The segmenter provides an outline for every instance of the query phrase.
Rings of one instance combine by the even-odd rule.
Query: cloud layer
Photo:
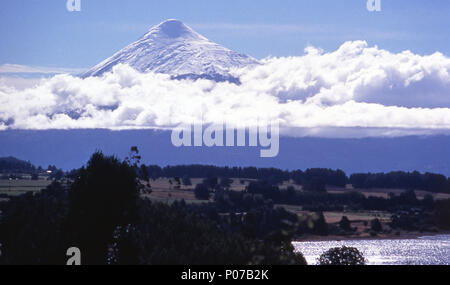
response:
[[[75,68],[54,68],[46,67],[32,66],[13,64],[4,64],[0,65],[0,74],[5,73],[12,74],[21,73],[25,73],[48,74],[58,74],[63,73],[76,74],[85,71],[85,69]]]
[[[125,129],[136,128],[171,128],[181,123],[192,122],[212,123],[223,122],[230,124],[253,123],[259,120],[278,120],[283,134],[337,137],[374,136],[393,136],[419,134],[450,133],[450,59],[440,53],[424,56],[414,54],[408,51],[394,53],[374,47],[369,47],[365,41],[345,42],[337,51],[327,53],[312,47],[306,48],[303,56],[264,59],[262,64],[256,67],[233,70],[233,75],[240,77],[242,84],[238,85],[226,82],[218,83],[206,80],[171,80],[169,75],[149,73],[143,74],[123,65],[116,66],[112,72],[101,77],[83,79],[68,75],[58,75],[41,81],[36,87],[18,90],[0,82],[0,129],[50,129],[95,128]]]

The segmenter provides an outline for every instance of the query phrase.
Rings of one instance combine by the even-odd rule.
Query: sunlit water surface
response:
[[[309,264],[317,264],[318,257],[324,252],[333,247],[348,246],[358,248],[363,254],[366,259],[368,264],[377,265],[450,265],[450,235],[439,235],[435,236],[426,236],[415,239],[370,240],[325,241],[303,242],[293,242],[296,251],[301,251]]]

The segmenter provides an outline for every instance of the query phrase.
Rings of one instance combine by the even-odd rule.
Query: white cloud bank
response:
[[[392,136],[419,134],[450,133],[450,59],[439,52],[425,57],[406,51],[396,54],[374,47],[368,47],[366,41],[345,42],[337,51],[327,53],[311,47],[307,48],[304,56],[265,59],[262,65],[256,67],[234,70],[233,74],[240,77],[242,84],[218,83],[206,80],[171,80],[168,75],[149,73],[140,73],[127,66],[117,65],[113,71],[99,78],[80,78],[68,75],[58,75],[43,81],[36,87],[19,90],[0,84],[0,129],[51,129],[96,128],[124,129],[141,128],[171,128],[181,123],[202,121],[206,123],[226,121],[229,125],[258,120],[278,120],[284,134],[337,137]]]
[[[49,67],[31,66],[15,64],[4,64],[0,65],[0,74],[3,73],[10,73],[14,74],[19,73],[25,73],[48,74],[58,74],[63,73],[76,74],[81,73],[86,70],[85,69],[77,68],[55,68]]]

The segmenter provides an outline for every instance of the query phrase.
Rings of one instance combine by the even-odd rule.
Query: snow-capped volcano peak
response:
[[[256,60],[246,55],[239,54],[210,41],[187,26],[178,20],[169,19],[152,28],[141,38],[119,51],[111,57],[105,60],[82,75],[84,77],[95,76],[99,76],[106,72],[110,71],[118,63],[127,64],[141,72],[153,71],[153,72],[169,74],[176,78],[205,78],[220,81],[236,81],[236,78],[231,77],[229,70],[234,67],[242,67],[258,63]]]
[[[165,37],[173,39],[180,38],[189,39],[187,38],[196,39],[200,39],[207,40],[180,21],[175,19],[169,19],[150,29],[148,33],[144,37],[151,35],[162,38]]]

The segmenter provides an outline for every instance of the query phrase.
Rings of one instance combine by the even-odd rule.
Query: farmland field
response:
[[[22,179],[14,180],[0,180],[0,194],[6,194],[10,196],[14,196],[26,193],[31,191],[36,192],[34,191],[39,191],[47,187],[52,181],[50,180],[38,180]]]
[[[150,181],[151,188],[151,194],[146,193],[150,188],[146,187],[146,190],[143,191],[143,196],[155,201],[165,202],[170,203],[174,201],[184,199],[188,203],[195,203],[208,202],[206,201],[199,200],[195,198],[194,190],[196,185],[201,183],[204,180],[201,178],[191,178],[191,185],[188,186],[181,184],[179,186],[173,178],[158,178],[158,179]],[[243,191],[248,184],[250,180],[248,179],[232,179],[232,182],[230,186],[230,190],[237,191]],[[148,182],[142,181],[145,186]]]
[[[192,178],[191,181],[192,185],[187,186],[182,184],[178,185],[173,178],[158,178],[158,179],[150,181],[152,191],[151,194],[143,194],[145,196],[158,201],[171,201],[184,199],[187,202],[192,202],[199,201],[195,198],[194,191],[195,186],[204,180],[201,178]],[[384,189],[380,188],[368,189],[354,189],[349,186],[345,188],[333,187],[327,187],[327,191],[330,193],[341,194],[352,191],[361,193],[367,197],[373,196],[376,197],[389,198],[389,193],[393,193],[397,195],[407,190],[401,189]],[[232,182],[230,185],[229,189],[233,191],[244,191],[246,187],[254,179],[249,179],[231,178]],[[422,199],[427,194],[431,194],[434,199],[450,199],[450,194],[440,193],[433,193],[419,190],[415,190],[418,199]],[[285,190],[289,187],[293,187],[295,190],[302,191],[302,186],[295,184],[291,181],[285,181],[279,185],[280,190]],[[295,208],[295,212],[302,207],[282,205],[283,207],[293,209]],[[356,220],[364,220],[364,217],[358,216]],[[375,218],[372,215],[371,218]]]
[[[330,193],[334,193],[339,194],[346,192],[353,191],[359,192],[367,197],[372,196],[374,197],[389,198],[389,193],[393,193],[397,195],[401,193],[407,191],[403,189],[389,189],[383,188],[361,189],[357,188],[353,189],[334,187],[327,187],[327,191]],[[419,190],[415,190],[416,195],[418,199],[423,199],[425,195],[429,194],[433,196],[433,198],[438,200],[441,199],[450,199],[450,194],[446,193],[435,193]]]

